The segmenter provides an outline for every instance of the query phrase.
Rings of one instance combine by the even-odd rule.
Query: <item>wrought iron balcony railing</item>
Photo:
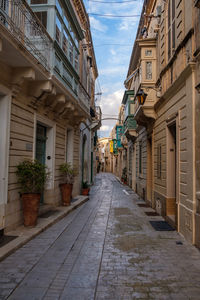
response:
[[[83,109],[89,114],[90,114],[90,98],[87,92],[84,87],[83,87],[81,83],[79,83],[78,94],[79,102]]]
[[[102,115],[101,107],[99,106],[95,106],[95,115],[97,120],[100,121],[101,121]]]
[[[50,37],[33,12],[28,5],[25,0],[0,0],[0,26],[3,25],[5,29],[9,31],[9,33],[29,51],[48,71],[51,67],[51,57],[52,41]]]

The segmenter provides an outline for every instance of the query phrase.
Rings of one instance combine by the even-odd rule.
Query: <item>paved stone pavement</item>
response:
[[[154,230],[149,223],[150,220],[161,220],[161,217],[149,217],[143,212],[152,209],[138,207],[137,203],[141,201],[131,189],[120,184],[116,178],[110,174],[101,173],[97,176],[95,184],[91,190],[90,200],[82,206],[42,233],[0,263],[0,299],[15,299],[26,300],[37,299],[54,300],[58,299],[67,300],[95,300],[164,299],[200,299],[200,251],[188,243],[176,231],[160,232]],[[183,245],[175,243],[181,241]]]

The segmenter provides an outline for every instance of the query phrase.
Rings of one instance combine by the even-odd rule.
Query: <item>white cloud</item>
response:
[[[111,55],[115,56],[116,55],[116,51],[113,49],[110,50]]]
[[[110,130],[110,126],[106,125],[104,125],[101,127],[101,131],[109,131]]]
[[[95,30],[102,32],[106,32],[107,30],[107,26],[106,26],[103,24],[98,20],[91,16],[90,17],[90,21],[91,27]]]
[[[106,95],[102,97],[101,104],[100,104],[102,112],[102,119],[110,119],[108,120],[103,120],[102,122],[102,126],[100,130],[101,132],[101,136],[109,136],[110,133],[117,121],[119,110],[123,96],[124,92],[125,91],[121,89]]]
[[[110,67],[102,69],[99,70],[99,73],[101,76],[106,75],[114,75],[112,74],[116,75],[120,72],[126,72],[127,68],[127,66],[123,66],[125,65],[122,66]]]

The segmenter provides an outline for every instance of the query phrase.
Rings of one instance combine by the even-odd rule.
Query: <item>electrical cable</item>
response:
[[[120,46],[125,47],[129,46],[129,47],[134,45],[132,44],[100,44],[98,45],[94,45],[94,47],[108,46]]]
[[[140,15],[123,15],[125,16],[119,15],[112,15],[93,13],[88,13],[89,17],[91,15],[103,17],[107,17],[120,18],[129,18],[136,17],[140,17]]]
[[[138,0],[133,0],[119,1],[104,1],[92,0],[88,0],[88,2],[104,3],[108,4],[107,3],[109,4],[112,3],[117,4],[121,4],[126,3],[135,2]]]

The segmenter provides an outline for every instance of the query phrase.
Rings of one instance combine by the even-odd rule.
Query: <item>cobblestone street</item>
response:
[[[19,249],[0,263],[0,299],[37,299],[54,300],[58,299],[83,300],[101,299],[116,300],[143,299],[200,299],[200,251],[188,243],[175,231],[156,231],[150,226],[149,220],[163,220],[160,216],[147,216],[144,212],[153,210],[146,207],[140,207],[136,204],[141,201],[135,193],[128,187],[122,185],[112,174],[100,173],[96,178],[96,182],[90,193],[90,200]]]

